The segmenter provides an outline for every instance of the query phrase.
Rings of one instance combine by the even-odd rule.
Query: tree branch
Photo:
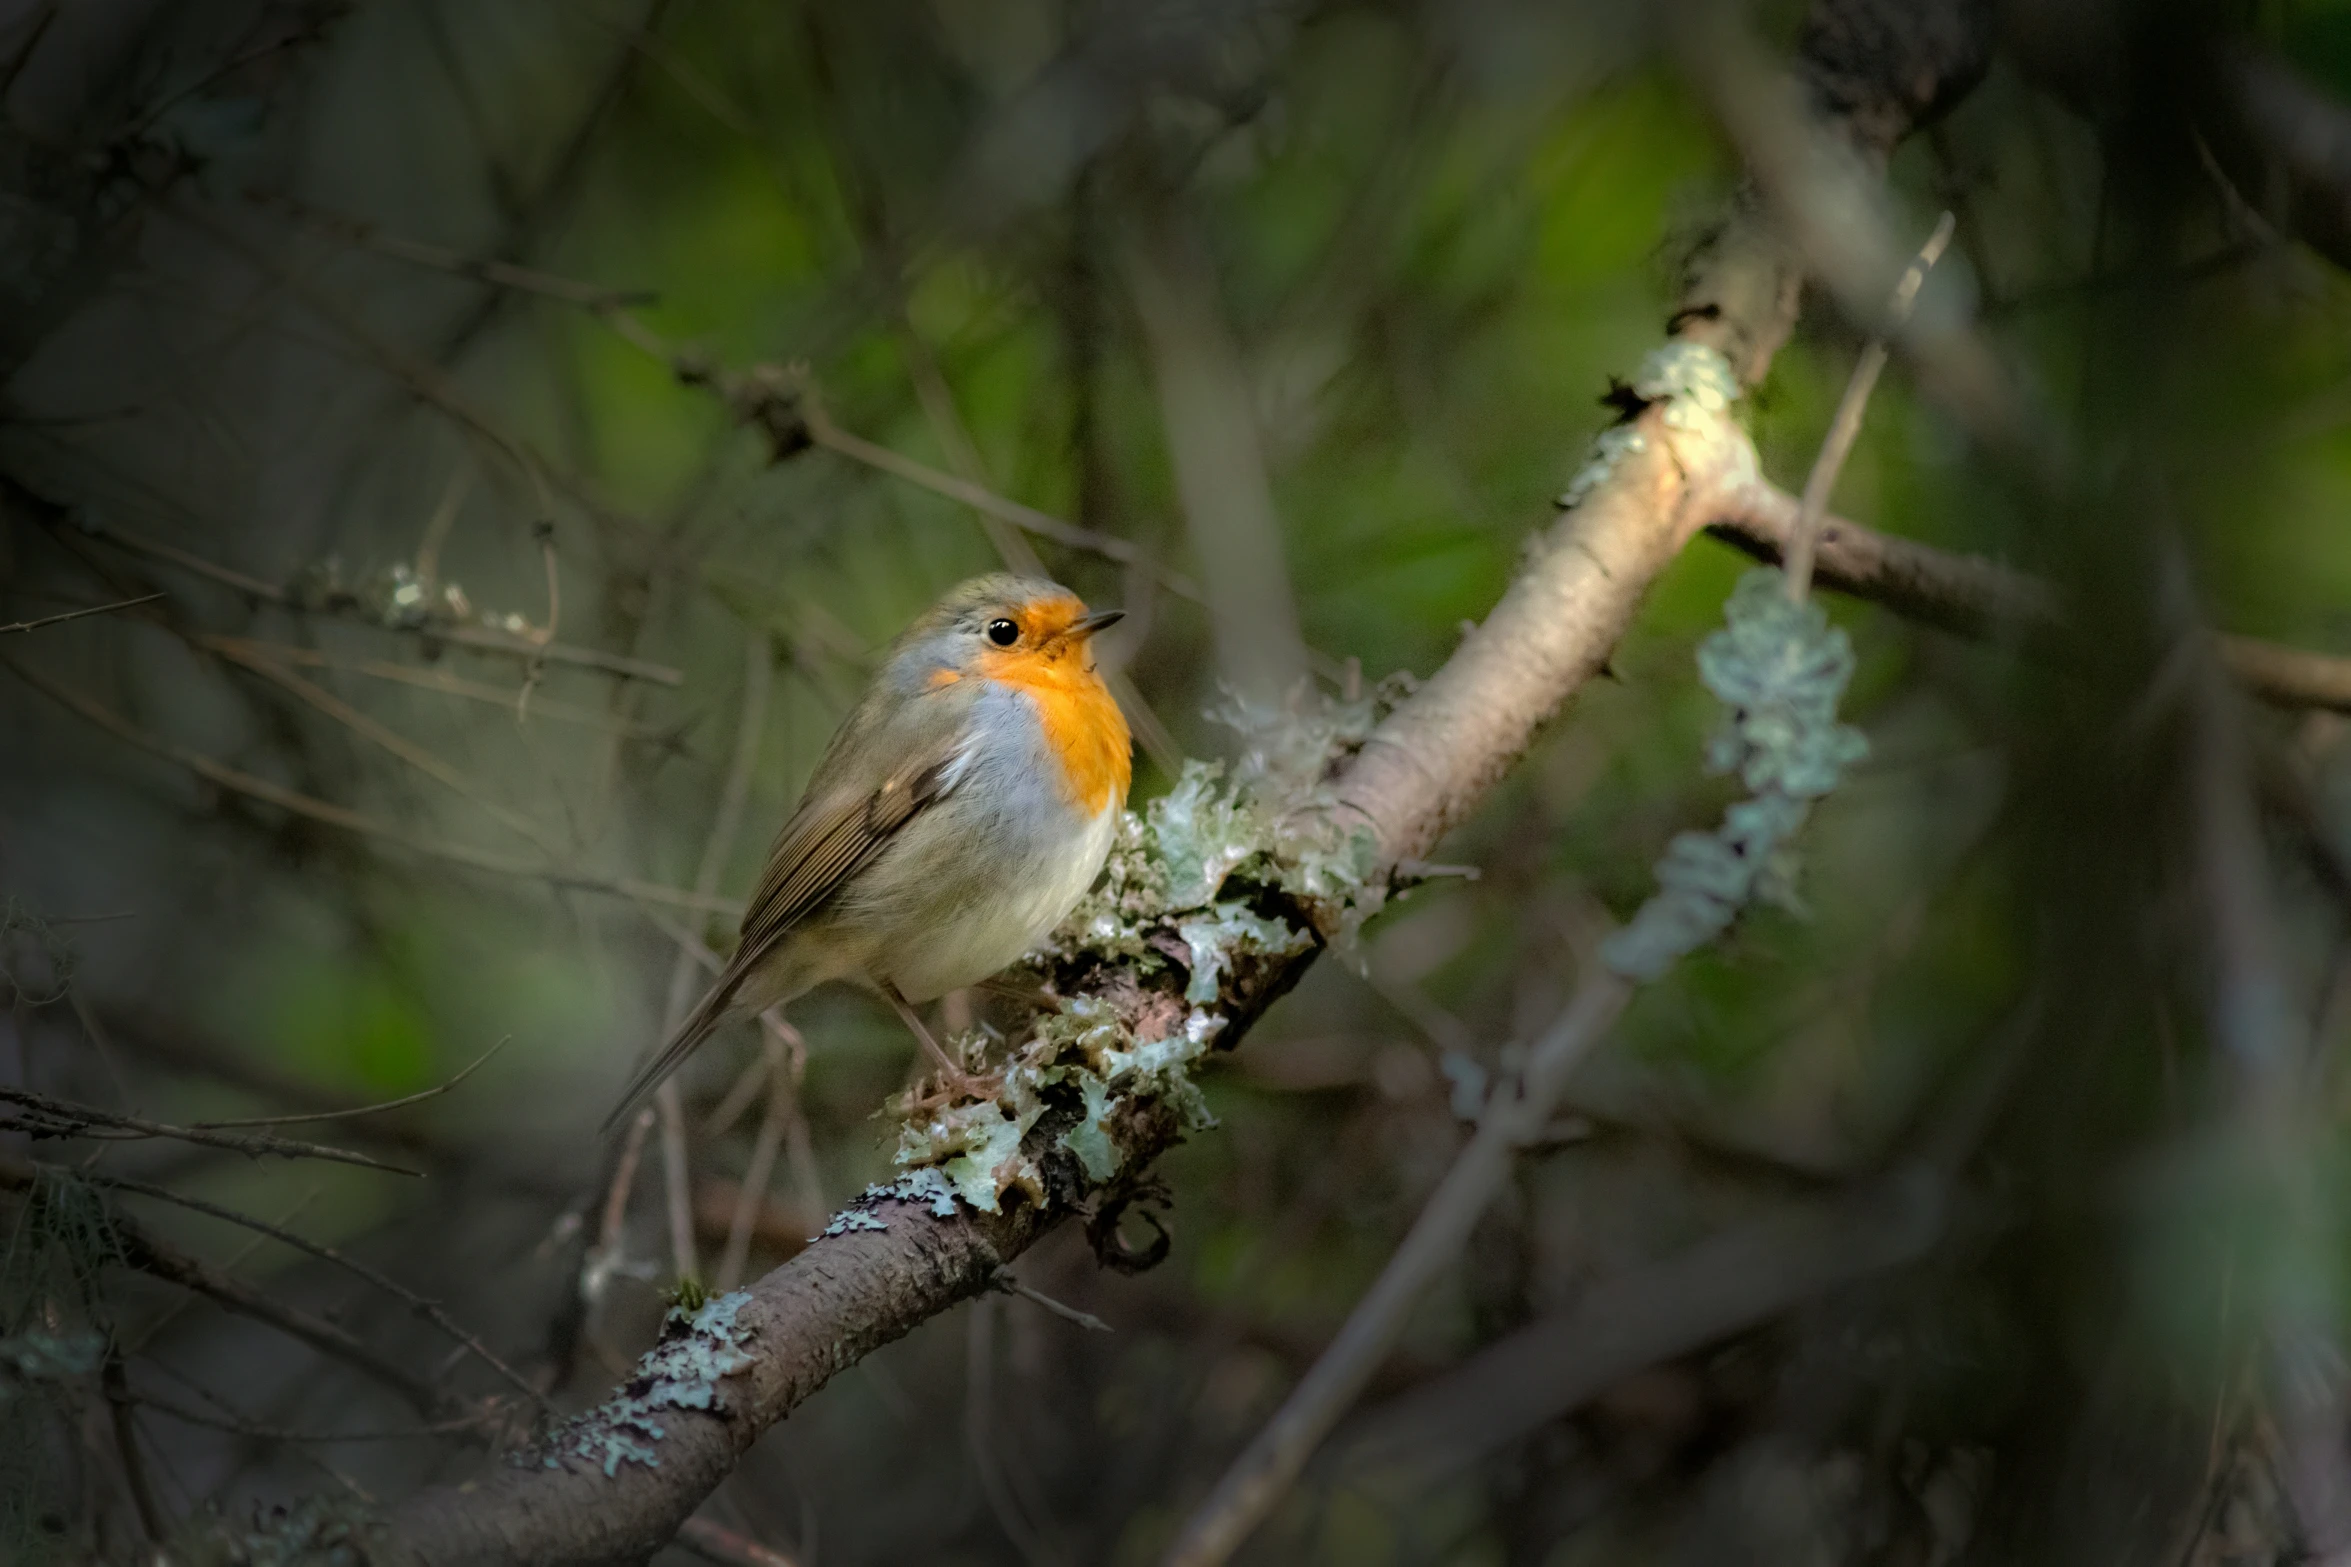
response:
[[[2062,604],[2049,583],[1991,561],[1876,532],[1846,518],[1831,516],[1823,520],[1814,572],[1821,585],[1879,604],[1911,620],[1979,638],[2009,631],[2037,641],[2062,635],[2065,625]],[[2240,636],[2219,638],[2220,662],[2248,693],[2278,706],[2351,712],[2351,659]],[[1712,534],[1766,564],[1778,564],[1796,528],[1799,499],[1758,476],[1728,494],[1707,525]]]

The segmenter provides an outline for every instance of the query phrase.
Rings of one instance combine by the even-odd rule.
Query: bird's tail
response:
[[[607,1134],[640,1105],[726,1018],[739,984],[739,977],[729,973],[720,978],[677,1026],[666,1041],[635,1073],[620,1101],[601,1123],[599,1135]]]

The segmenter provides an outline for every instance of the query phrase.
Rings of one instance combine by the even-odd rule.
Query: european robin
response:
[[[741,925],[740,943],[712,986],[635,1078],[604,1126],[609,1129],[721,1024],[757,1015],[832,979],[864,982],[888,999],[955,1086],[971,1083],[924,1029],[912,1006],[985,979],[1018,960],[1065,917],[1102,869],[1130,781],[1130,731],[1095,666],[1090,640],[1123,612],[1093,612],[1058,583],[995,573],[957,585],[895,640],[856,707],[832,736],[797,807],[778,835]]]

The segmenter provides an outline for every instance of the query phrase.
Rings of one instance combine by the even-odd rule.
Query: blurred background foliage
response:
[[[944,587],[1002,558],[970,508],[824,447],[785,456],[616,325],[615,311],[721,367],[800,363],[841,430],[1106,536],[1198,581],[1130,253],[1172,232],[1197,251],[1261,441],[1299,624],[1323,683],[1433,669],[1497,596],[1673,302],[1675,269],[1736,167],[1635,6],[1614,3],[1124,7],[1057,0],[781,6],[762,0],[419,0],[314,11],[208,0],[146,26],[90,99],[137,194],[18,325],[1,429],[0,615],[19,620],[153,590],[165,603],[7,639],[12,662],[112,713],[146,752],[14,677],[0,683],[0,888],[10,900],[5,1072],[50,1093],[181,1121],[351,1104],[424,1090],[509,1038],[478,1076],[433,1102],[335,1130],[432,1178],[126,1144],[102,1164],[302,1230],[411,1281],[579,1405],[648,1338],[674,1269],[654,1156],[593,1269],[609,1158],[591,1131],[631,1060],[660,1032],[681,921],[723,945],[726,913],[576,886],[583,877],[692,888],[758,679],[748,795],[714,889],[738,897],[878,648]],[[1432,882],[1284,1001],[1207,1084],[1221,1126],[1168,1158],[1173,1256],[1139,1279],[1100,1273],[1072,1234],[1022,1264],[1029,1282],[1114,1324],[1102,1338],[1011,1298],[968,1306],[855,1368],[763,1442],[713,1509],[813,1562],[1143,1562],[1344,1316],[1461,1140],[1455,1085],[1492,1072],[1562,1004],[1600,929],[1639,904],[1664,841],[1733,797],[1697,765],[1715,712],[1691,665],[1744,561],[1702,538],[1654,591],[1612,667],[1441,852],[1481,874]],[[1848,709],[1874,753],[1806,833],[1806,919],[1762,911],[1649,990],[1374,1390],[1374,1401],[1720,1227],[1896,1161],[2046,971],[2051,833],[2099,831],[2018,793],[2050,767],[2045,666],[1838,602],[1862,661]],[[2182,278],[2122,278],[2095,131],[2005,65],[1892,171],[1917,233],[1946,205],[1961,224],[1928,306],[1970,312],[2102,461],[2160,451],[2217,625],[2325,650],[2351,645],[2351,289],[2216,189],[2183,198]],[[1320,1474],[1257,1548],[1262,1562],[1595,1563],[1705,1559],[1726,1540],[1842,1539],[1874,1474],[1931,1514],[2047,1396],[2046,1297],[2072,1287],[1978,1237],[1965,1249],[1626,1380],[1536,1435],[1407,1487]],[[2201,1024],[2146,994],[2105,1018],[2128,1046],[2037,1084],[2042,1138],[2078,1131],[2097,1159],[2015,1154],[1982,1200],[2027,1209],[2076,1176],[2125,1208],[2116,1283],[2065,1327],[2140,1347],[2099,1396],[2228,1413],[2247,1358],[2230,1272],[2262,1245],[2201,1114]],[[327,1431],[401,1424],[400,1403],[260,1328],[129,1275],[90,1301],[145,1387],[234,1424]],[[1897,371],[1877,396],[1837,505],[1882,529],[2070,574],[2074,550]],[[750,1254],[771,1265],[888,1162],[881,1106],[912,1068],[910,1042],[867,1000],[829,991],[800,1006],[807,1154],[778,1161]],[[449,1443],[276,1443],[142,1412],[132,1418],[167,1513],[351,1486],[391,1496],[464,1460]],[[1160,575],[1039,537],[1045,567],[1130,619],[1109,651],[1175,749],[1138,757],[1137,803],[1168,786],[1171,756],[1221,754],[1210,622]],[[428,1367],[446,1348],[398,1306],[296,1252],[168,1208],[132,1205],[155,1231]],[[87,1430],[16,1402],[27,1465],[6,1516],[27,1561],[130,1538],[79,1512],[103,1463]],[[1859,344],[1818,308],[1748,408],[1769,475],[1799,485]],[[2307,877],[2288,882],[2298,976],[2332,1049],[2344,1024],[2339,915]],[[2351,7],[2273,3],[2255,28],[2318,81],[2351,94]],[[716,1265],[759,1118],[691,1141],[703,1268]],[[488,625],[675,670],[674,682],[465,647],[396,592]],[[2339,853],[2351,801],[2335,718],[2268,716],[2261,737],[2308,767]],[[358,834],[194,775],[166,745],[383,824]],[[697,1127],[759,1053],[748,1034],[712,1046],[684,1080]],[[403,848],[402,835],[511,861],[496,874]],[[19,200],[17,254],[65,243]]]

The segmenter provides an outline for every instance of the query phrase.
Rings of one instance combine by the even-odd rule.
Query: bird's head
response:
[[[937,688],[974,676],[1025,684],[1048,678],[1065,679],[1093,674],[1092,636],[1122,618],[1123,611],[1089,612],[1081,599],[1055,582],[1001,573],[971,579],[950,590],[904,635],[899,652],[923,684]]]

